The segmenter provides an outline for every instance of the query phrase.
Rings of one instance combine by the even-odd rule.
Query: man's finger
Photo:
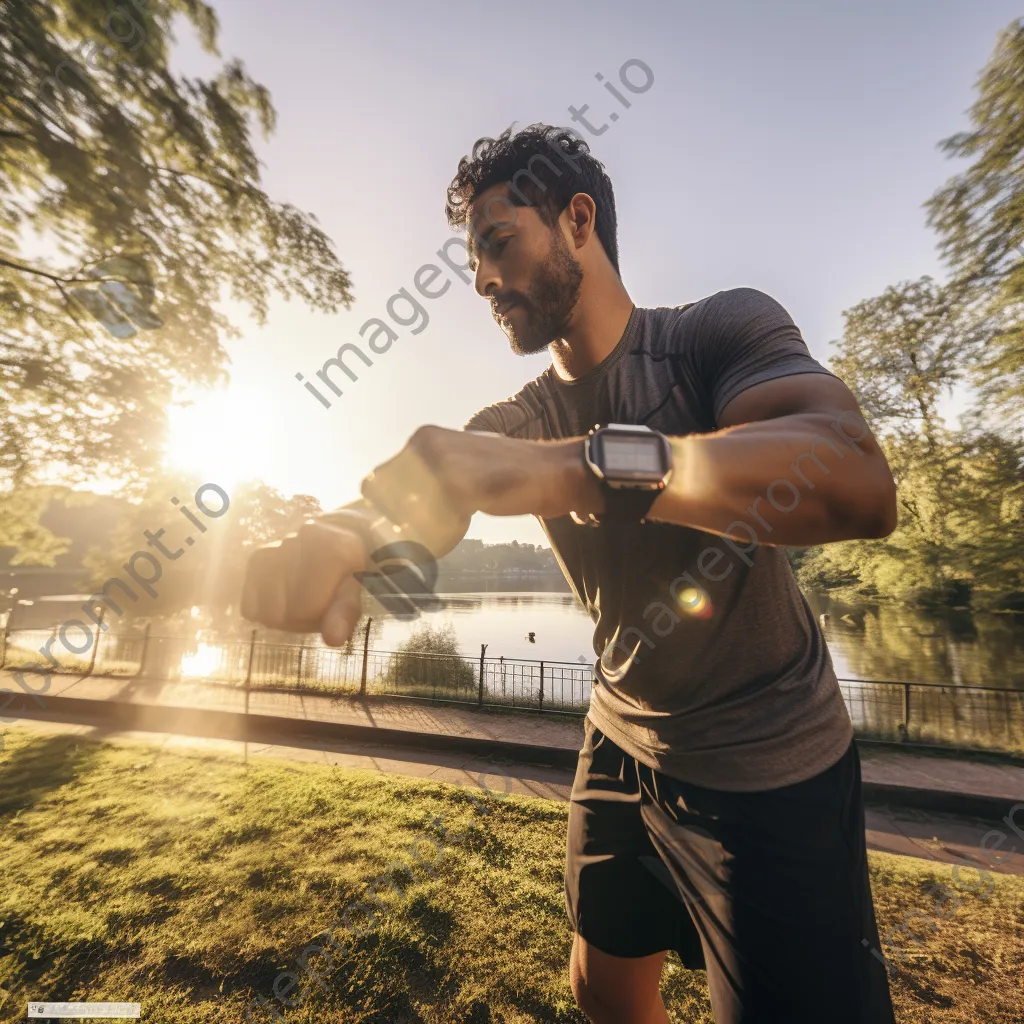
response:
[[[341,581],[365,567],[366,553],[360,538],[353,531],[314,520],[302,526],[292,540],[290,553],[286,563],[289,618],[302,622],[319,622],[333,598]]]
[[[285,600],[280,541],[258,547],[248,559],[241,603],[241,614],[245,619],[271,626],[276,625],[276,620],[284,611]]]
[[[361,585],[354,577],[348,577],[338,586],[323,616],[320,626],[320,631],[325,644],[330,647],[340,647],[346,642],[353,632],[361,614]]]

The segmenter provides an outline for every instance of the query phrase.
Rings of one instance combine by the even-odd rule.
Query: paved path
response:
[[[383,772],[484,789],[497,794],[512,793],[568,803],[574,775],[570,769],[507,763],[452,753],[350,743],[296,745],[293,739],[282,735],[280,743],[255,745],[238,741],[135,731],[112,731],[101,727],[43,720],[22,720],[13,727],[42,735],[74,734],[86,741],[145,744],[156,758],[161,750],[184,752],[200,749],[243,759],[268,757]],[[870,807],[866,810],[868,848],[931,860],[943,865],[966,864],[1024,876],[1024,843],[1016,843],[1016,852],[997,867],[980,850],[980,842],[995,824],[971,818],[902,808]]]
[[[583,716],[500,709],[478,709],[474,706],[442,705],[414,699],[386,699],[375,697],[365,702],[356,698],[323,696],[312,693],[250,691],[249,713],[428,733],[478,737],[579,750],[583,741]],[[53,675],[49,695],[240,712],[245,710],[245,693],[240,687],[198,682],[165,682]]]
[[[357,698],[256,691],[250,692],[249,713],[439,735],[461,736],[579,750],[583,743],[584,728],[582,716],[438,704],[412,699],[374,697],[364,702]],[[979,794],[1012,802],[1024,802],[1024,766],[955,756],[922,754],[865,745],[861,746],[864,781],[959,793]],[[237,712],[245,710],[245,694],[240,688],[200,682],[166,682],[53,675],[49,694],[78,698]],[[15,688],[9,674],[0,672],[0,687]]]

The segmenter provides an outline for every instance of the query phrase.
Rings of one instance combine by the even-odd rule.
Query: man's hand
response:
[[[365,569],[367,556],[362,540],[354,532],[311,519],[285,539],[257,548],[250,557],[243,589],[241,616],[270,628],[296,632],[319,632],[328,646],[339,647],[349,638],[359,619],[361,608],[361,586],[353,574]]]

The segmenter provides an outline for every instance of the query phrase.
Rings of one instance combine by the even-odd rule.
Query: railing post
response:
[[[904,683],[903,704],[903,711],[904,733],[903,738],[904,742],[909,742],[910,706],[910,683]]]
[[[151,624],[147,623],[144,628],[142,644],[142,648],[139,661],[139,666],[135,678],[140,678],[143,676],[150,637]]]
[[[247,670],[245,680],[246,687],[248,687],[251,681],[251,676],[254,657],[254,652],[256,641],[257,629],[254,628],[251,632],[250,641],[247,664]]]
[[[256,629],[249,634],[249,659],[246,665],[246,687],[252,682],[253,674],[253,658],[256,653]]]
[[[304,646],[300,645],[298,654],[297,675],[297,683],[301,684],[303,660]]]
[[[364,643],[361,672],[360,691],[360,697],[364,698],[366,694],[367,673],[368,647],[372,617],[368,617],[366,624],[364,635]]]
[[[485,653],[488,644],[481,644],[481,648],[479,664],[478,706],[483,707],[484,689]]]
[[[100,609],[96,632],[95,643],[93,644],[89,667],[87,671],[86,675],[91,676],[94,670],[103,629],[103,621],[106,609],[105,605]]]
[[[543,659],[540,663],[540,682],[539,705],[539,710],[543,710],[544,690],[544,663]]]
[[[245,714],[249,715],[250,686],[257,631],[255,627],[251,632],[246,674],[244,683],[245,695]]]

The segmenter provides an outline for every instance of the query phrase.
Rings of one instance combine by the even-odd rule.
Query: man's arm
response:
[[[818,372],[782,377],[751,386],[731,400],[720,415],[721,429],[713,433],[670,438],[676,469],[669,484],[653,505],[648,518],[749,540],[737,525],[741,520],[756,525],[761,542],[776,545],[806,546],[856,538],[877,538],[890,534],[896,525],[895,485],[886,461],[848,388],[837,378]],[[438,507],[409,492],[405,482],[428,469],[463,520],[477,510],[494,515],[534,514],[546,518],[603,511],[602,492],[582,461],[583,438],[560,441],[533,441],[426,426],[415,433],[405,449],[364,481],[363,494],[397,522],[406,523],[427,538]]]
[[[757,544],[806,546],[853,538],[885,537],[896,526],[895,488],[889,468],[847,388],[838,379],[822,373],[802,373],[755,384],[736,394],[720,412],[718,432],[671,438],[676,468],[670,483],[651,508],[650,517]],[[420,428],[400,452],[363,481],[362,493],[402,529],[403,536],[421,543],[438,559],[459,542],[476,510],[495,515],[533,514],[545,518],[604,511],[601,490],[583,462],[583,438],[535,442],[487,432],[430,427]],[[243,616],[275,629],[321,632],[327,645],[339,646],[350,636],[360,613],[360,586],[355,575],[365,568],[366,553],[357,533],[314,519],[280,541],[261,547],[250,557],[242,600]]]
[[[896,488],[887,462],[862,415],[855,398],[841,379],[813,372],[783,377],[750,387],[731,400],[719,418],[723,428],[714,433],[671,439],[677,469],[669,485],[652,507],[651,518],[698,528],[721,535],[744,536],[730,526],[741,520],[755,526],[764,544],[806,546],[857,538],[881,538],[891,533],[896,527]]]

